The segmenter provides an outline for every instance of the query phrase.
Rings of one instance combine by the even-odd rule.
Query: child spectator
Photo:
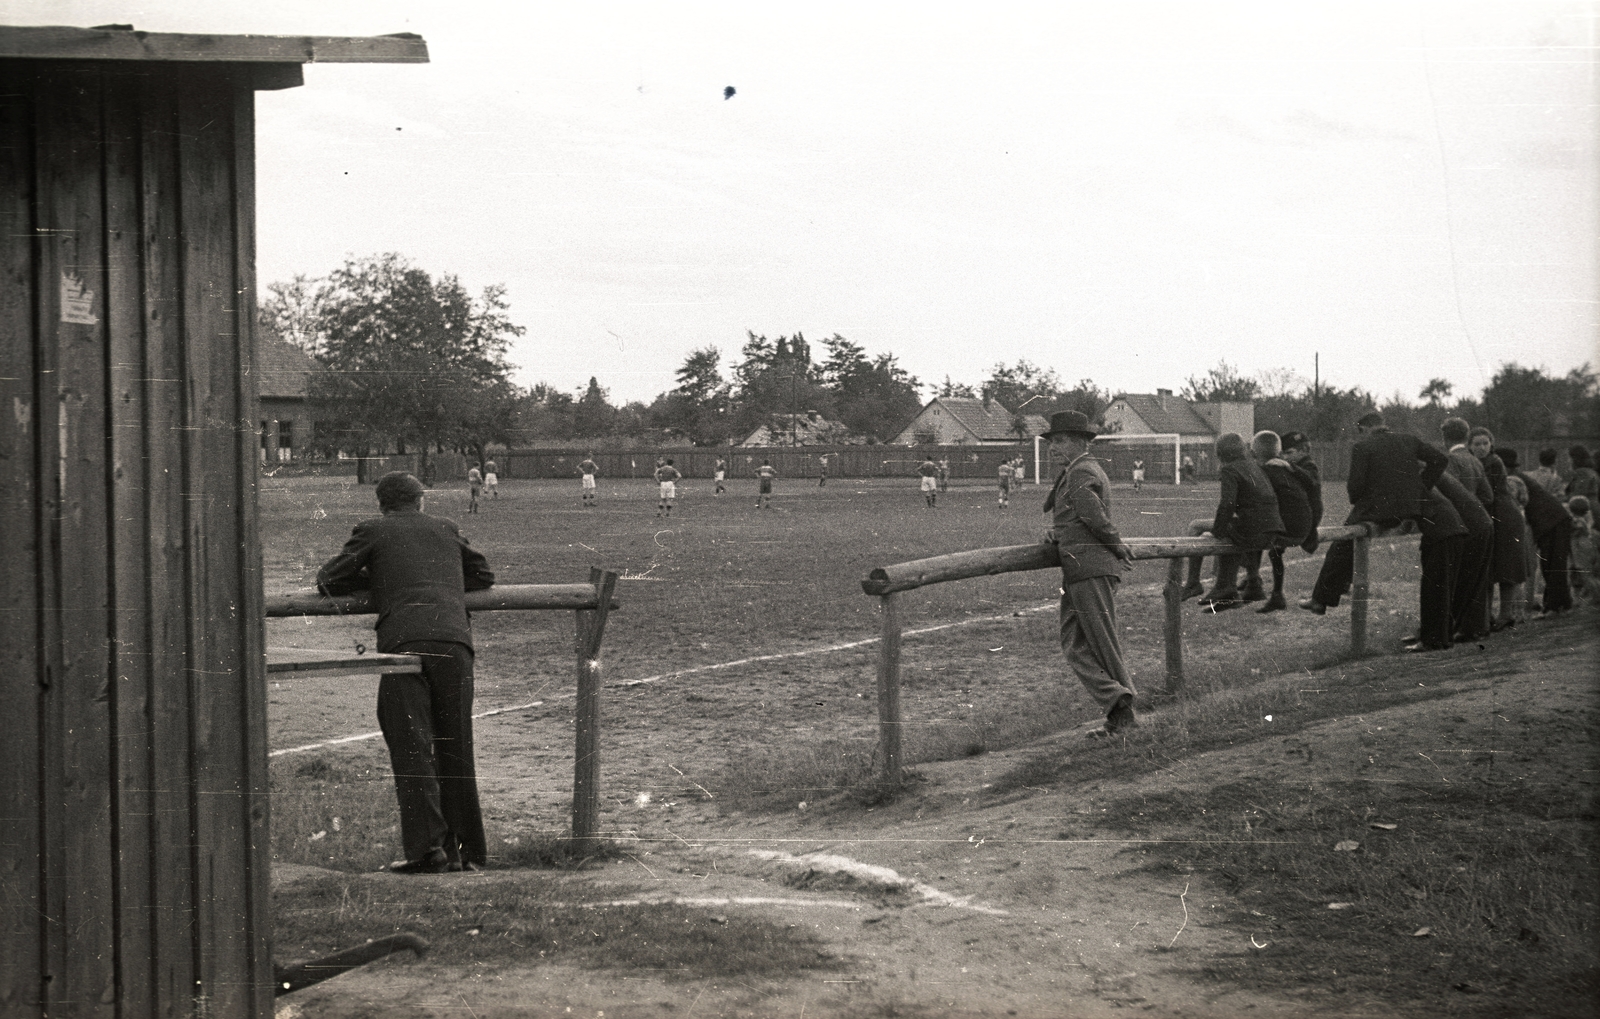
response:
[[[1575,496],[1583,497],[1588,505],[1600,499],[1600,475],[1596,472],[1588,449],[1580,445],[1574,445],[1568,450],[1573,467],[1572,475],[1566,487],[1565,494],[1570,497]]]
[[[1574,521],[1571,543],[1571,567],[1570,582],[1576,594],[1591,605],[1600,605],[1600,551],[1590,519],[1591,505],[1588,499],[1582,496],[1576,496],[1567,504]]]
[[[1243,438],[1235,433],[1226,433],[1217,440],[1216,450],[1220,465],[1221,492],[1215,518],[1208,533],[1241,548],[1243,552],[1219,554],[1216,558],[1216,577],[1211,592],[1198,603],[1212,613],[1239,607],[1244,602],[1266,600],[1259,574],[1261,552],[1272,547],[1285,533],[1272,483],[1248,454]],[[1200,557],[1191,557],[1187,587],[1199,586]],[[1238,569],[1242,566],[1246,569],[1247,582],[1242,597],[1237,587]]]
[[[1252,454],[1273,487],[1284,531],[1267,550],[1272,570],[1273,590],[1265,606],[1257,611],[1263,614],[1286,609],[1287,603],[1283,591],[1285,572],[1283,553],[1288,546],[1310,544],[1313,550],[1316,546],[1316,530],[1321,514],[1320,484],[1304,470],[1283,457],[1280,437],[1269,429],[1256,433],[1252,441]]]
[[[1539,467],[1527,473],[1527,478],[1557,499],[1565,498],[1565,482],[1555,468],[1558,452],[1553,448],[1545,448],[1538,453]]]

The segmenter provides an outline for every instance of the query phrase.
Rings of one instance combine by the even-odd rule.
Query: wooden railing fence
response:
[[[935,584],[1005,573],[1060,568],[1058,546],[1042,543],[981,549],[928,558],[873,569],[861,583],[864,593],[880,598],[881,634],[877,680],[880,729],[879,752],[882,785],[890,788],[900,785],[902,764],[901,738],[902,726],[899,704],[901,628],[899,594]],[[1210,537],[1154,537],[1126,539],[1135,560],[1169,559],[1168,575],[1163,590],[1166,694],[1181,694],[1184,682],[1181,613],[1185,561],[1190,557],[1242,552],[1232,544]],[[1351,656],[1365,654],[1369,592],[1369,553],[1371,539],[1380,533],[1374,524],[1361,524],[1319,527],[1320,541],[1353,540],[1355,553],[1351,595]]]
[[[599,748],[601,664],[600,653],[608,612],[620,607],[612,598],[619,573],[593,568],[588,584],[510,584],[465,593],[468,611],[535,610],[571,610],[575,613],[576,695],[576,718],[572,836],[581,848],[592,848],[599,838]],[[265,600],[267,617],[364,615],[376,612],[371,595],[365,592],[331,598],[311,590],[269,597]]]

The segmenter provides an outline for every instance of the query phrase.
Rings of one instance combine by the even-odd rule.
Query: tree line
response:
[[[269,286],[258,317],[262,328],[302,347],[323,367],[308,384],[318,429],[311,442],[318,453],[432,452],[450,449],[482,456],[487,445],[576,439],[707,445],[737,442],[764,426],[776,437],[798,437],[796,419],[806,420],[812,441],[885,442],[894,438],[923,405],[923,385],[888,352],[874,355],[837,333],[821,341],[817,356],[801,332],[769,338],[749,331],[734,360],[713,344],[691,351],[675,374],[675,386],[646,403],[613,404],[595,376],[577,393],[547,385],[516,386],[505,353],[524,328],[513,323],[502,285],[488,286],[474,297],[453,274],[436,278],[397,253],[350,259],[323,278],[302,276]],[[1224,361],[1184,385],[1183,397],[1200,402],[1235,400],[1255,403],[1257,428],[1305,431],[1312,439],[1340,439],[1367,410],[1382,409],[1394,429],[1431,437],[1444,417],[1458,414],[1508,440],[1600,435],[1600,385],[1587,364],[1562,376],[1505,363],[1479,396],[1453,400],[1451,382],[1434,378],[1413,400],[1398,393],[1381,402],[1365,390],[1307,382],[1284,370],[1246,376]],[[1021,359],[1014,364],[997,363],[977,386],[946,378],[932,389],[938,396],[978,398],[1005,407],[1019,440],[1031,434],[1025,417],[1072,409],[1097,420],[1114,395],[1085,378],[1068,384],[1053,370]]]

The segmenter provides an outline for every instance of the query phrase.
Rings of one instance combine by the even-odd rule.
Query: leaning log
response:
[[[591,584],[573,583],[569,584],[517,584],[499,585],[483,590],[465,592],[466,607],[470,611],[557,609],[572,610],[592,610],[598,607],[596,588]],[[338,596],[326,596],[311,588],[266,598],[266,617],[359,615],[376,613],[370,591]],[[608,609],[617,610],[620,606],[614,599]]]

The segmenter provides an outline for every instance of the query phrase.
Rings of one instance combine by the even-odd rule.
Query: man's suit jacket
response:
[[[1448,461],[1446,454],[1412,435],[1392,433],[1385,429],[1370,433],[1353,446],[1347,487],[1352,508],[1345,523],[1370,522],[1389,522],[1418,517],[1422,514],[1426,495],[1446,468]],[[1418,460],[1424,465],[1419,472]]]
[[[470,547],[454,521],[407,508],[360,522],[340,553],[318,570],[318,588],[329,596],[370,589],[376,599],[378,651],[391,652],[404,642],[425,640],[455,642],[472,648],[470,622],[464,600],[464,591],[489,588],[495,580],[483,555]]]
[[[1121,576],[1121,562],[1113,550],[1123,542],[1120,533],[1110,519],[1109,481],[1098,461],[1087,453],[1073,460],[1060,474],[1045,504],[1045,510],[1052,513],[1051,538],[1057,543],[1064,584],[1073,583],[1099,576]]]
[[[1458,446],[1448,451],[1447,471],[1459,481],[1463,487],[1473,494],[1486,509],[1492,507],[1494,499],[1494,493],[1483,464],[1465,446]]]
[[[1224,462],[1219,473],[1220,497],[1212,528],[1212,534],[1247,549],[1268,549],[1286,532],[1277,497],[1273,484],[1261,467],[1250,458]]]

